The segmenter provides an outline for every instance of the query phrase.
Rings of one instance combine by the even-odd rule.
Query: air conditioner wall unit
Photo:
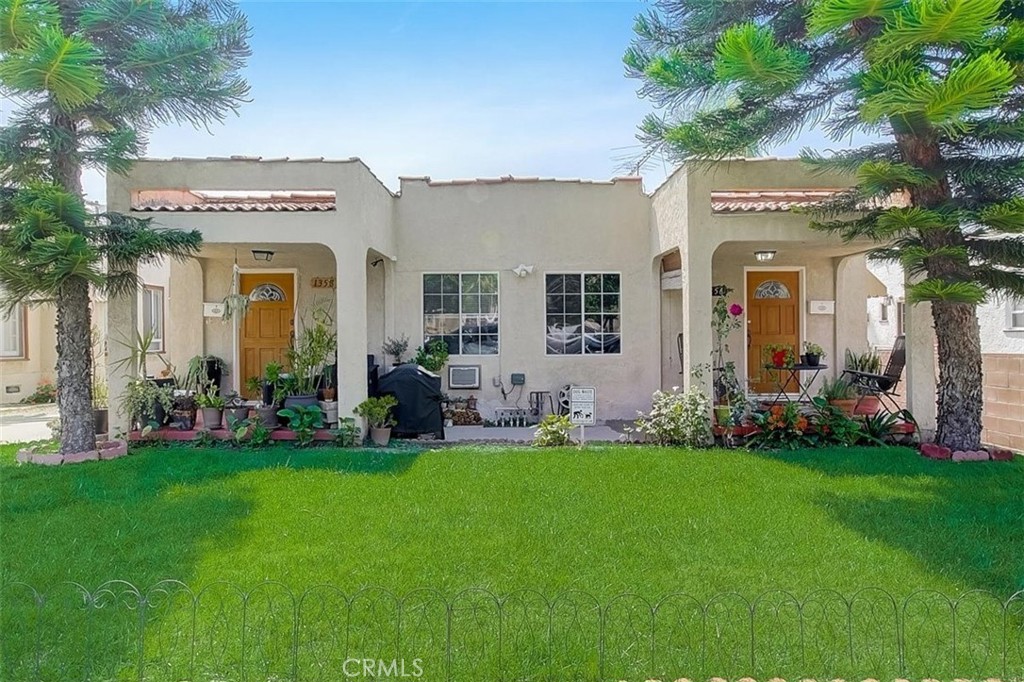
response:
[[[481,385],[480,380],[481,365],[450,365],[448,369],[448,387],[455,390],[464,389],[479,389]]]

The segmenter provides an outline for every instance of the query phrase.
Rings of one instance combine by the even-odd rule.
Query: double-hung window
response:
[[[164,290],[160,287],[148,287],[143,288],[142,297],[143,304],[142,327],[144,335],[152,334],[152,340],[149,348],[149,352],[164,352]]]
[[[25,309],[21,304],[16,304],[8,315],[0,315],[0,359],[20,359],[25,357],[25,331],[24,327]]]
[[[444,341],[451,355],[496,355],[499,351],[499,298],[497,273],[433,273],[423,275],[423,331],[425,344],[438,340]]]
[[[568,273],[564,274],[546,274],[545,279],[546,350],[547,355],[616,354],[621,353],[621,279],[619,274],[609,273]]]

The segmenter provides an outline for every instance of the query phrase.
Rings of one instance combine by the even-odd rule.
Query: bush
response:
[[[57,397],[57,386],[52,382],[43,380],[37,387],[34,392],[20,401],[22,404],[43,404],[55,402]]]
[[[799,405],[793,401],[778,405],[773,405],[767,412],[754,414],[751,421],[761,430],[750,438],[748,445],[754,449],[795,449],[817,445],[817,437],[810,433],[810,420],[800,412]]]
[[[448,362],[449,358],[449,351],[446,343],[440,339],[436,339],[423,346],[418,347],[413,361],[418,365],[431,372],[436,373],[440,372]]]
[[[568,416],[551,414],[545,417],[537,426],[532,446],[541,447],[557,447],[570,445],[572,441],[569,434],[574,427]]]
[[[711,407],[709,398],[701,388],[695,386],[681,393],[676,389],[672,392],[656,391],[652,397],[652,408],[649,414],[640,413],[635,423],[637,431],[660,445],[675,445],[695,448],[708,446],[712,441],[711,419],[710,415]]]

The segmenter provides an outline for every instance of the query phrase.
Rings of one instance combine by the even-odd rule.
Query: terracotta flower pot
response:
[[[856,406],[855,413],[856,415],[865,416],[873,416],[880,410],[881,406],[880,399],[876,396],[862,396]]]
[[[387,446],[390,441],[391,431],[391,427],[387,427],[383,428],[371,428],[370,431],[371,440],[377,445],[382,447]]]
[[[838,408],[847,416],[851,418],[854,414],[854,410],[857,403],[857,399],[842,399],[840,400],[832,400],[828,403]]]

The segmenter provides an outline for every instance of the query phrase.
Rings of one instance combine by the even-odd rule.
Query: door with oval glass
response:
[[[747,371],[752,393],[775,393],[778,389],[775,373],[765,369],[766,359],[765,347],[771,344],[780,344],[792,347],[795,355],[799,358],[800,330],[800,274],[798,270],[773,270],[769,271],[747,271],[746,276],[747,323],[748,329]],[[787,392],[797,391],[798,387],[792,380],[786,387]]]
[[[268,362],[275,361],[287,367],[287,351],[290,346],[294,323],[294,274],[285,272],[243,273],[239,276],[239,292],[250,297],[249,306],[243,321],[239,343],[241,374],[237,379],[243,388],[248,377],[263,377],[263,370]],[[260,396],[248,396],[255,399]]]

